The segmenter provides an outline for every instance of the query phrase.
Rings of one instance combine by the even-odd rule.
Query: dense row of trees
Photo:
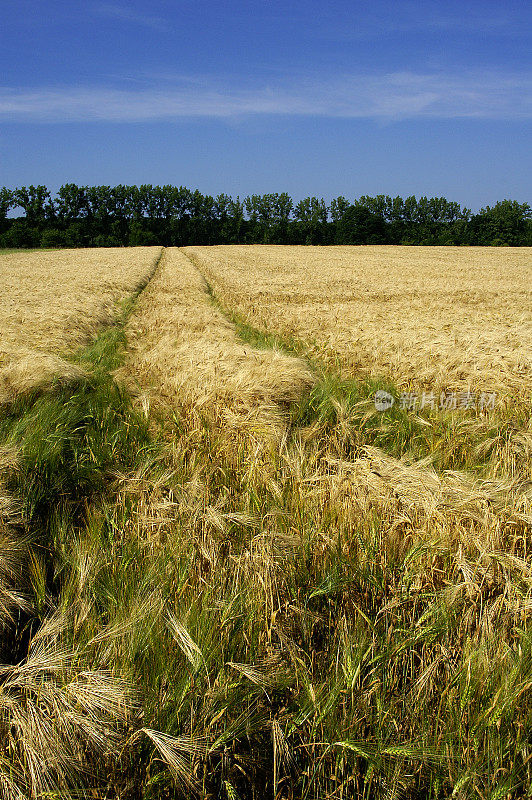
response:
[[[0,190],[0,247],[78,247],[158,244],[167,245],[244,243],[299,244],[382,244],[457,245],[532,245],[532,210],[528,204],[504,200],[475,214],[446,198],[365,196],[351,202],[344,197],[335,198],[329,205],[321,198],[310,197],[295,203],[286,192],[249,196],[242,200],[223,194],[213,197],[180,186],[80,186],[65,183],[53,197],[44,185]]]

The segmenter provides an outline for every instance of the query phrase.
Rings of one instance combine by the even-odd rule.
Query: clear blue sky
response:
[[[343,0],[238,0],[153,0],[149,2],[118,0],[3,0],[0,4],[2,23],[0,38],[0,185],[46,184],[53,190],[66,181],[85,184],[166,183],[185,185],[212,194],[287,191],[297,200],[305,195],[358,197],[363,194],[442,195],[475,209],[505,197],[531,203],[532,146],[532,4],[527,0],[444,0],[371,0],[362,3]]]

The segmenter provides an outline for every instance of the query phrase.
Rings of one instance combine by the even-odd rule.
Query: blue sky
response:
[[[63,183],[175,183],[210,193],[240,194],[287,191],[296,199],[308,195],[357,197],[363,194],[442,195],[475,209],[506,197],[530,203],[532,107],[531,4],[525,0],[488,2],[447,0],[295,1],[178,0],[120,1],[19,0],[0,3],[2,30],[0,36],[0,185],[45,184],[54,190]]]

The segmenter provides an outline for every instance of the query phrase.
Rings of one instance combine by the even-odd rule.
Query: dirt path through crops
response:
[[[277,433],[285,427],[286,410],[291,403],[296,402],[313,384],[313,377],[304,361],[274,350],[260,350],[243,344],[239,340],[234,327],[212,303],[205,280],[188,256],[178,248],[165,248],[158,268],[139,300],[126,328],[130,353],[126,372],[153,398],[198,410],[229,426]]]

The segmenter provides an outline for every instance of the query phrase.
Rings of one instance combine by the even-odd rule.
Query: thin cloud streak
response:
[[[99,3],[93,7],[93,11],[98,15],[119,21],[131,23],[161,31],[167,29],[167,24],[163,18],[138,12],[133,9],[113,3]]]
[[[504,16],[473,16],[445,14],[441,12],[421,14],[419,4],[415,13],[405,14],[400,17],[385,16],[381,13],[368,11],[362,19],[346,19],[344,24],[339,24],[337,19],[331,14],[324,13],[324,24],[319,34],[321,38],[342,41],[355,41],[412,34],[447,33],[469,35],[483,35],[519,37],[526,36],[528,32],[526,23],[514,23]]]
[[[126,122],[168,120],[194,117],[217,118],[243,117],[253,115],[280,115],[393,120],[416,118],[466,118],[518,120],[532,118],[532,74],[450,75],[402,72],[383,75],[351,75],[320,82],[304,80],[295,85],[281,84],[264,88],[231,88],[194,77],[173,86],[128,89],[88,87],[26,89],[0,88],[0,120],[18,122],[86,122],[95,121]]]

